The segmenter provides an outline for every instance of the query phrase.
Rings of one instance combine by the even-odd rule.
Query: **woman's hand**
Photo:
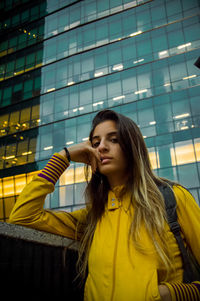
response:
[[[68,147],[68,150],[72,161],[77,162],[84,163],[90,165],[92,169],[92,171],[94,174],[96,170],[98,165],[98,162],[101,162],[100,157],[100,155],[96,149],[92,147],[91,142],[89,141],[88,141]],[[62,156],[66,157],[66,155],[65,150],[63,150],[59,152]]]
[[[159,291],[161,298],[162,301],[172,301],[172,300],[171,296],[170,291],[166,285],[159,285],[159,287],[158,285]]]

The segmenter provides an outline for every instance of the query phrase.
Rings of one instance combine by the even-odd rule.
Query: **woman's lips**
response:
[[[110,162],[111,158],[101,158],[101,164],[105,164]]]

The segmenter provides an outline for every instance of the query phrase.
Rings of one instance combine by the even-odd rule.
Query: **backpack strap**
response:
[[[177,219],[177,215],[176,208],[177,206],[175,196],[172,187],[171,187],[167,184],[165,185],[159,185],[158,187],[164,198],[167,215],[168,222],[171,232],[173,233],[176,240],[181,253],[182,260],[183,264],[184,273],[183,277],[183,281],[186,283],[192,282],[194,280],[193,278],[193,274],[188,256],[187,251],[183,242],[183,240],[181,236],[181,229]]]

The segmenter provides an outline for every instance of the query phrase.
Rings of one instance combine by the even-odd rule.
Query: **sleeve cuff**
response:
[[[164,285],[165,285],[169,288],[171,295],[172,301],[180,301],[184,300],[191,301],[199,301],[200,299],[200,282],[198,281],[196,281],[189,284],[178,282],[169,282],[171,283],[165,282],[160,283]]]
[[[55,185],[57,181],[62,174],[65,170],[70,164],[69,161],[58,153],[55,153],[48,162],[47,164],[38,175],[39,176],[54,184]]]

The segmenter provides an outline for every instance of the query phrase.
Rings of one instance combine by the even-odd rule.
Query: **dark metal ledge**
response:
[[[39,231],[16,225],[0,222],[0,272],[1,294],[8,300],[16,299],[29,301],[32,300],[42,301],[47,300],[73,300],[78,301],[83,299],[84,282],[80,285],[80,279],[75,281],[77,274],[76,269],[77,253],[78,243],[70,239],[60,236]]]

